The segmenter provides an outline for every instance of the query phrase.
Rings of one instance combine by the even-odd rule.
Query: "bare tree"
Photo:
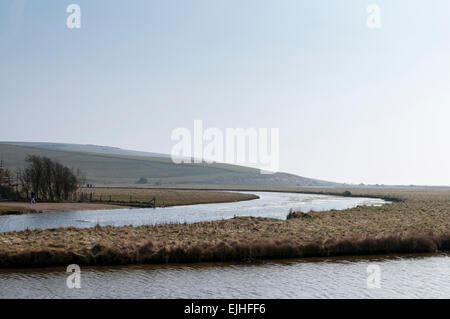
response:
[[[9,170],[4,168],[0,166],[0,198],[9,198],[11,197],[13,193],[13,189],[11,186],[11,174]]]
[[[27,198],[28,198],[28,194],[30,193],[33,188],[32,183],[32,177],[29,170],[20,170],[19,178],[19,182],[21,186],[21,190],[25,193]]]
[[[80,184],[80,179],[86,179],[85,175],[79,168],[75,174],[72,169],[71,169],[47,157],[29,156],[26,159],[29,165],[21,172],[20,177],[22,188],[24,192],[34,191],[37,197],[42,199],[55,200],[68,199],[69,195],[76,191]]]
[[[75,175],[77,180],[77,184],[78,188],[80,188],[86,185],[86,173],[84,172],[79,168],[78,168]]]

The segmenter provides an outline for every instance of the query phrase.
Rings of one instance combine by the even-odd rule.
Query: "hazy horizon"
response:
[[[189,1],[135,1],[131,4],[124,1],[44,1],[11,0],[0,3],[0,109],[3,121],[0,127],[0,139],[6,141],[90,144],[157,153],[170,154],[173,143],[170,133],[177,127],[193,128],[193,121],[200,118],[206,127],[229,128],[280,128],[280,171],[323,180],[353,184],[418,185],[450,186],[450,60],[450,1],[438,0],[428,3],[421,1],[337,1],[303,2],[294,0],[276,1]],[[81,29],[68,29],[66,8],[71,2],[81,6]],[[379,4],[382,24],[380,29],[368,29],[366,7],[372,3]]]

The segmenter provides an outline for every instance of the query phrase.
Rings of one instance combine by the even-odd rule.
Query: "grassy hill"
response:
[[[338,184],[303,177],[285,173],[268,174],[260,174],[259,170],[242,166],[225,164],[176,164],[166,155],[150,153],[131,151],[108,147],[90,145],[41,143],[22,143],[6,144],[9,142],[0,142],[0,157],[4,162],[5,167],[15,170],[26,166],[25,159],[27,155],[47,156],[68,166],[81,169],[86,172],[88,182],[98,185],[105,184],[133,184],[142,177],[147,178],[149,185],[213,185],[252,186],[288,187],[299,186],[332,186]]]
[[[0,142],[0,144],[7,144],[21,146],[38,148],[45,149],[65,151],[85,152],[92,153],[109,154],[120,155],[141,156],[150,157],[167,157],[167,155],[165,154],[128,150],[115,147],[95,145],[89,144],[85,145],[81,144],[57,143],[33,142]]]

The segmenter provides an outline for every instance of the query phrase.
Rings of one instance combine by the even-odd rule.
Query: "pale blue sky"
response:
[[[53,1],[5,0],[0,2],[0,140],[43,141],[107,145],[169,154],[174,143],[170,139],[171,130],[178,127],[192,128],[194,119],[201,119],[206,127],[280,127],[280,170],[310,177],[350,183],[419,184],[450,185],[450,2],[446,0],[421,1],[401,0],[392,1],[330,0],[311,1],[289,0],[195,0],[122,1],[104,0]],[[71,3],[80,4],[82,29],[72,31],[66,27],[66,7]],[[382,28],[374,30],[366,26],[366,6],[373,2],[382,8]]]

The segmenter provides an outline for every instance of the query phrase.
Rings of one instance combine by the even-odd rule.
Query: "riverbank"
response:
[[[99,188],[94,189],[82,189],[83,192],[91,191],[93,195],[92,201],[86,202],[37,202],[35,205],[28,202],[0,202],[0,215],[18,215],[49,212],[92,210],[117,209],[135,207],[153,207],[152,200],[155,199],[156,207],[163,207],[215,203],[220,203],[233,202],[257,199],[258,196],[233,192],[208,191],[204,190],[162,190],[142,189],[134,190],[115,188],[116,189]]]
[[[110,226],[79,229],[71,227],[46,230],[30,230],[0,234],[0,267],[37,267],[65,265],[72,263],[83,265],[101,265],[155,263],[176,263],[222,261],[251,261],[267,259],[406,253],[420,253],[450,250],[450,190],[370,189],[350,189],[354,196],[364,195],[397,198],[396,202],[378,207],[362,206],[341,211],[311,212],[308,218],[294,218],[287,220],[263,218],[240,217],[226,220],[185,224],[169,224],[133,227],[129,226],[117,227]],[[315,192],[333,192],[342,194],[345,190],[337,189],[314,189]]]
[[[33,204],[26,202],[2,202],[0,208],[0,215],[18,215],[39,213],[48,212],[52,212],[91,210],[118,209],[125,208],[127,207],[116,205],[110,204],[90,203],[68,202],[57,203],[51,202],[40,202]]]
[[[81,191],[92,195],[93,201],[114,203],[138,207],[148,207],[148,205],[154,198],[156,207],[164,207],[190,205],[200,204],[233,202],[257,199],[259,196],[228,191],[214,190],[188,189],[168,189],[162,188],[158,189],[146,188],[94,187],[96,188],[89,188],[81,189]]]
[[[2,202],[0,206],[0,216],[5,215],[20,215],[32,213],[36,213],[39,212],[33,209],[24,207],[19,207],[12,205],[7,205],[11,203],[7,202]]]

